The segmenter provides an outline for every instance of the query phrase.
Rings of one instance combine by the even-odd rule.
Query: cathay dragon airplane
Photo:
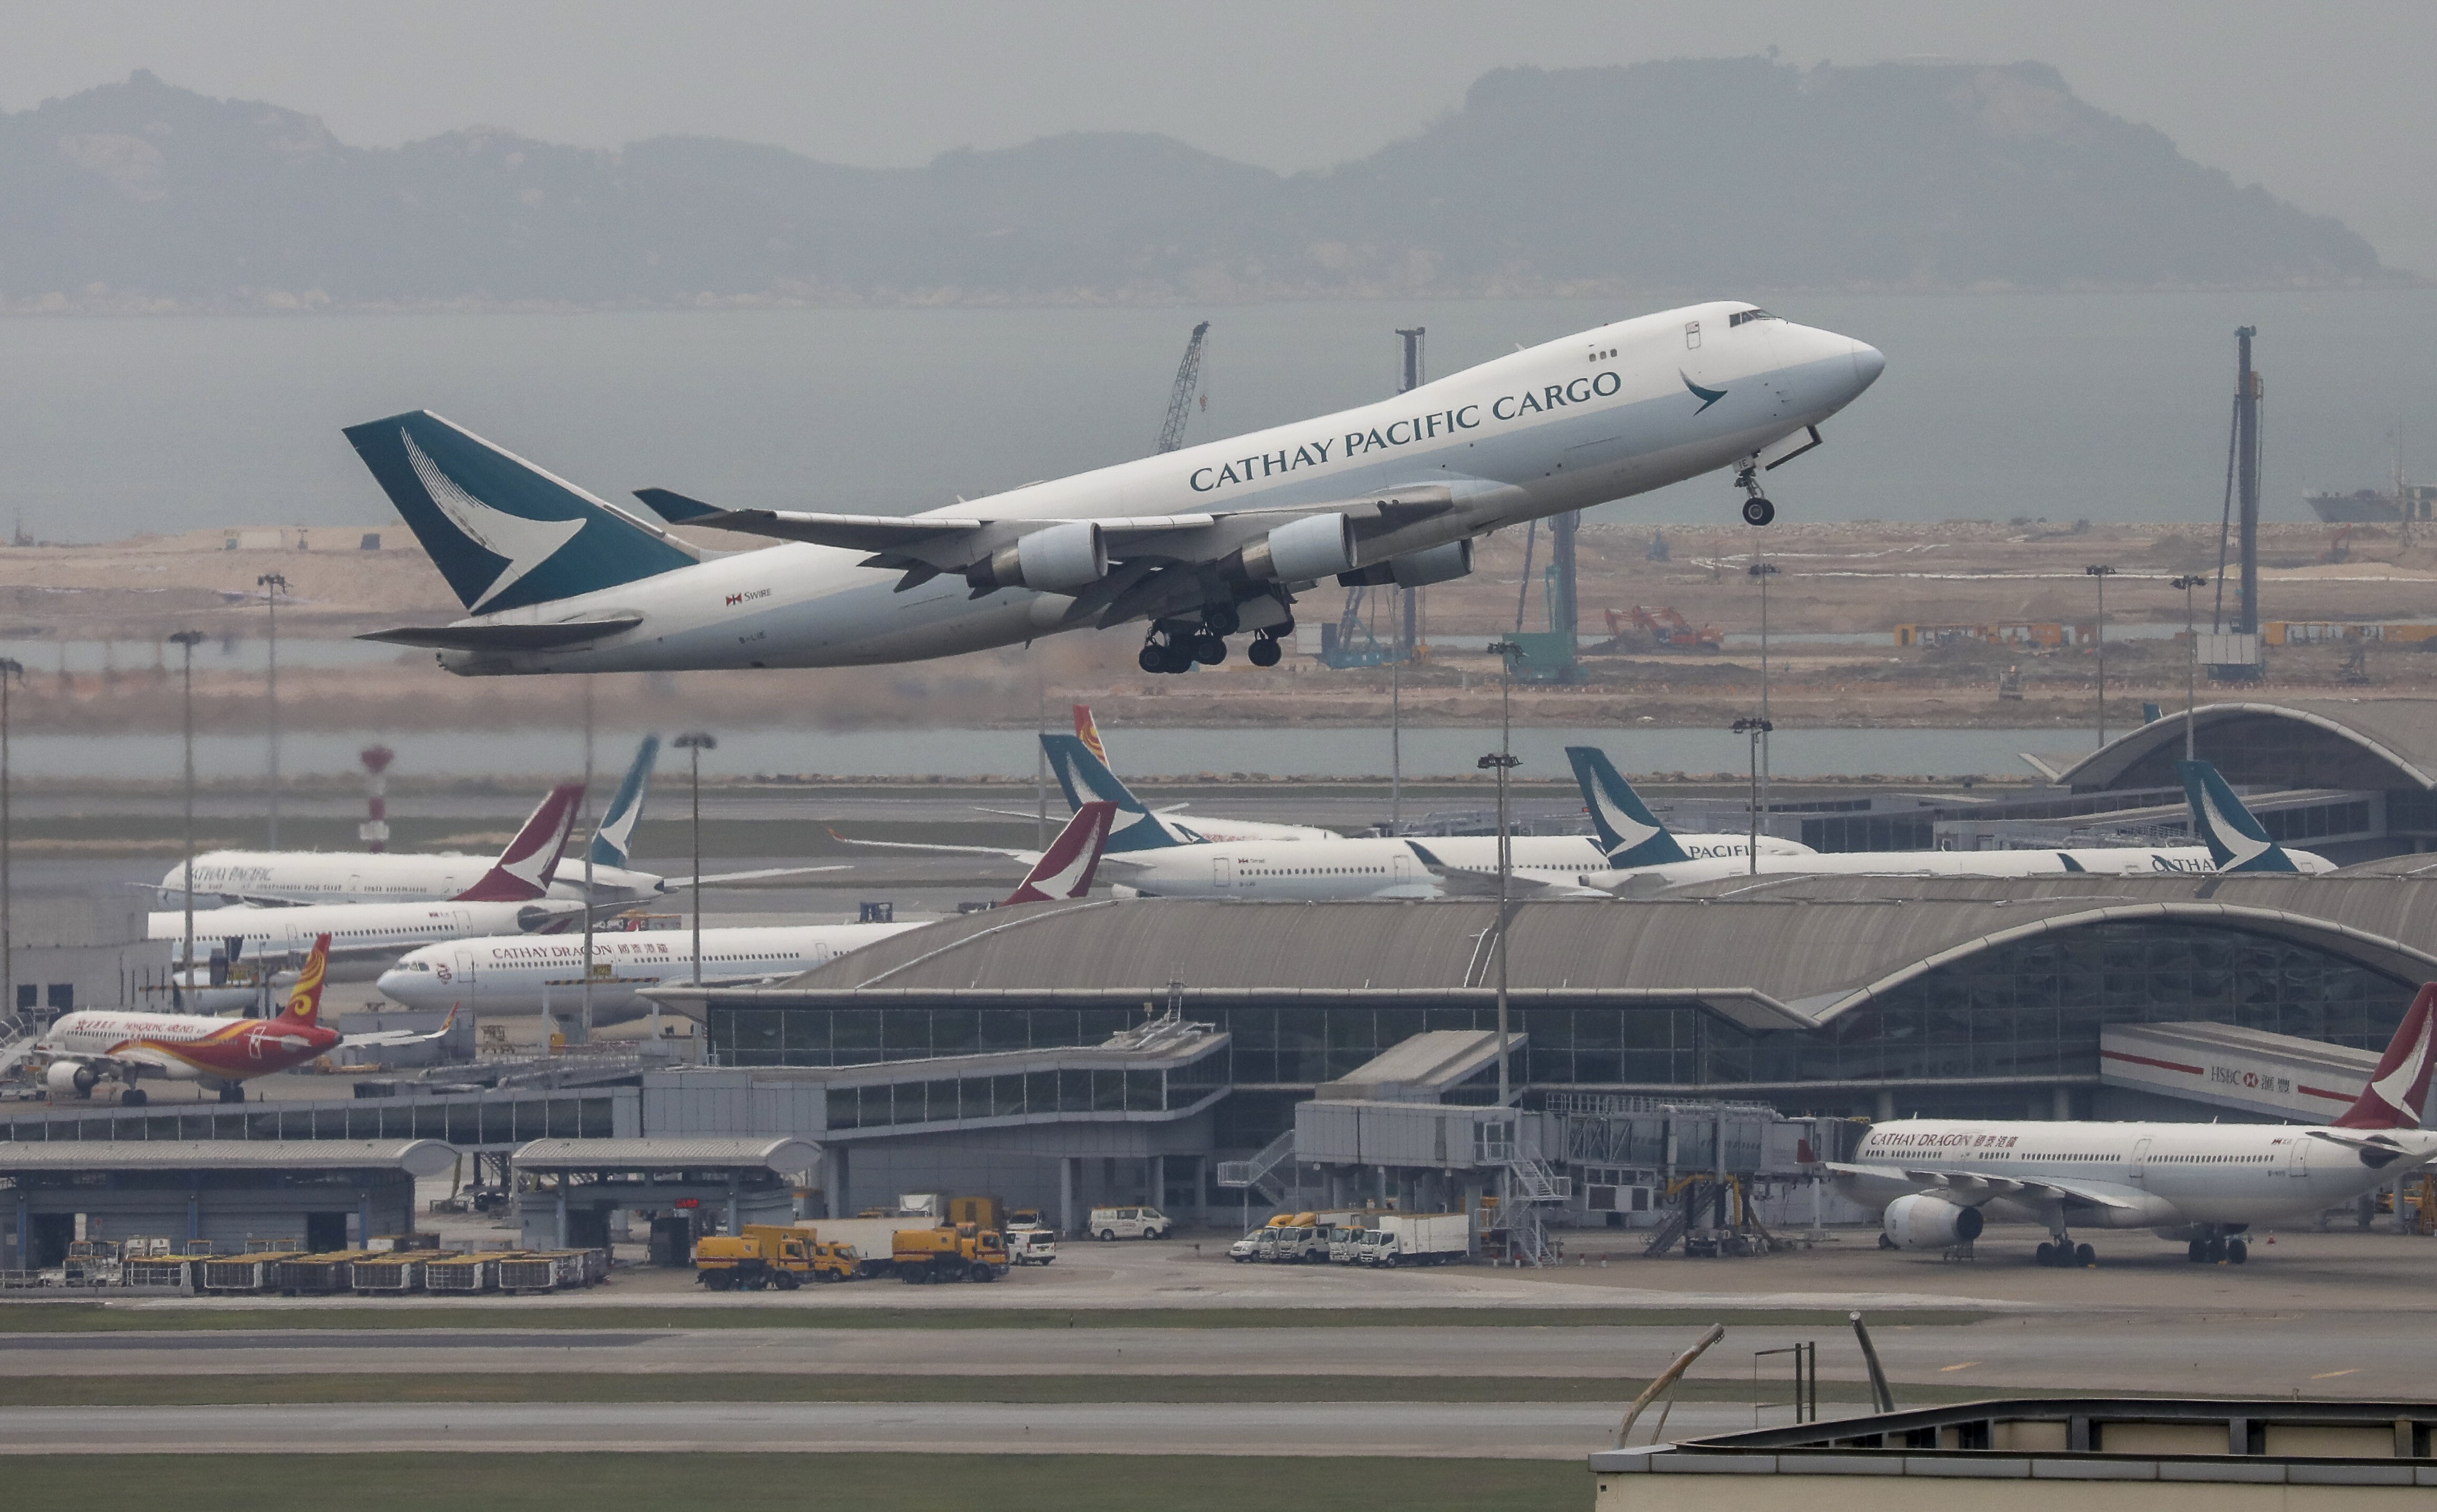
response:
[[[350,426],[345,434],[466,608],[452,624],[377,631],[367,639],[436,649],[446,668],[466,675],[855,665],[916,660],[1031,641],[1053,632],[1148,621],[1143,668],[1174,673],[1224,659],[1230,636],[1249,632],[1254,663],[1275,665],[1298,592],[1323,582],[1415,586],[1464,576],[1475,537],[1500,528],[1730,468],[1754,526],[1774,519],[1762,476],[1819,444],[1820,426],[1866,390],[1885,367],[1883,354],[1863,343],[1729,300],[1639,316],[1517,351],[1374,404],[909,516],[717,507],[659,487],[638,491],[658,520],[605,501],[424,410]],[[772,550],[710,554],[673,535],[663,521],[782,540]]]
[[[540,835],[563,838],[584,794],[582,783],[567,783],[553,789],[527,820],[497,863],[460,853],[218,851],[199,854],[193,864],[193,886],[198,897],[263,905],[554,897],[583,901],[586,871],[579,856],[568,859],[545,888],[521,891],[520,871],[532,863]],[[631,846],[660,743],[647,734],[590,839],[592,903],[641,903],[691,887],[691,878],[668,878],[632,868]],[[705,885],[746,883],[836,870],[836,866],[766,870],[706,876]],[[187,868],[183,863],[164,875],[158,890],[169,901],[177,901],[186,886]]]
[[[324,934],[308,952],[283,1012],[274,1018],[255,1019],[104,1009],[77,1011],[61,1016],[32,1045],[28,1058],[41,1066],[41,1080],[52,1097],[89,1097],[102,1079],[122,1082],[121,1106],[141,1106],[148,1099],[138,1080],[188,1081],[216,1088],[222,1102],[243,1101],[243,1081],[302,1064],[338,1049],[430,1042],[447,1035],[456,1018],[453,1012],[439,1029],[427,1033],[393,1029],[345,1036],[320,1024],[318,1017],[331,940]]]
[[[593,944],[593,1022],[605,1025],[638,1016],[649,1009],[643,995],[659,987],[691,984],[728,985],[786,978],[880,940],[923,925],[911,922],[900,923],[755,926],[706,929],[701,934],[702,970],[696,977],[691,930],[657,930],[596,934]],[[417,1008],[461,1007],[489,1015],[571,1010],[583,994],[584,945],[579,938],[511,936],[456,941],[410,951],[377,979],[381,992],[402,1004]],[[1098,801],[1080,808],[1003,905],[1082,897],[1088,891],[1115,816],[1114,805]]]
[[[2326,872],[2333,864],[2311,853],[2287,850],[2273,841],[2210,763],[2178,763],[2202,845],[2176,847],[2090,847],[2037,850],[1862,852],[1789,854],[1763,849],[1757,861],[1704,856],[1671,835],[1601,749],[1578,746],[1567,748],[1603,845],[1619,860],[1605,870],[1587,871],[1573,879],[1581,888],[1603,892],[1635,891],[1746,874],[1848,874],[2018,877],[2087,873],[2106,875],[2201,874],[2236,871]],[[1430,841],[1434,861],[1459,864],[1434,853],[1443,842]],[[1558,891],[1569,890],[1563,882],[1550,882]]]
[[[1991,1216],[2042,1223],[2052,1235],[2034,1254],[2043,1265],[2089,1266],[2096,1260],[2093,1245],[2072,1240],[2069,1228],[2151,1229],[2163,1239],[2184,1242],[2191,1260],[2245,1262],[2250,1226],[2313,1215],[2385,1185],[2437,1158],[2437,1134],[2423,1128],[2437,1024],[2437,983],[2422,988],[2358,1100],[2330,1126],[2061,1121],[1900,1120],[1872,1127],[1850,1161],[1821,1166],[1842,1194],[1883,1212],[1883,1247],[1942,1251],[1975,1240]]]

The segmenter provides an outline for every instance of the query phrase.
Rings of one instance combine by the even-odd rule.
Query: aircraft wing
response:
[[[672,878],[667,880],[668,887],[675,891],[699,885],[705,887],[730,886],[850,870],[846,864],[818,866],[763,869],[739,872],[705,875],[697,878]]]
[[[453,1006],[442,1027],[437,1030],[420,1033],[408,1030],[381,1030],[345,1036],[330,1048],[334,1051],[346,1048],[398,1046],[437,1041],[447,1035],[452,1028],[459,1010]]]
[[[831,837],[842,844],[858,847],[920,852],[996,856],[1014,860],[1028,866],[1039,861],[1042,852],[1008,848],[860,839],[844,836],[832,830]]]
[[[1499,875],[1495,871],[1450,866],[1440,859],[1423,845],[1409,839],[1406,843],[1440,885],[1442,895],[1451,898],[1496,898],[1499,892]],[[1507,897],[1606,896],[1596,889],[1579,886],[1570,887],[1510,871],[1507,878]]]
[[[1936,1192],[1972,1206],[2002,1198],[2031,1201],[2060,1201],[2124,1210],[2138,1210],[2144,1205],[2098,1186],[1970,1171],[1941,1170],[1881,1165],[1856,1165],[1830,1162],[1822,1167],[1832,1175],[1908,1186],[1916,1191]]]

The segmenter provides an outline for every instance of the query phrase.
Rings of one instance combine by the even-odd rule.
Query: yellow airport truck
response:
[[[852,1279],[860,1273],[860,1261],[850,1244],[820,1242],[814,1231],[777,1225],[747,1225],[741,1236],[710,1236],[696,1242],[694,1259],[698,1283],[715,1291],[769,1289],[795,1290],[807,1281],[837,1281]]]
[[[891,1258],[893,1270],[907,1283],[970,1280],[980,1282],[994,1281],[1006,1275],[1011,1265],[1000,1232],[969,1224],[922,1229],[909,1228],[897,1231]]]

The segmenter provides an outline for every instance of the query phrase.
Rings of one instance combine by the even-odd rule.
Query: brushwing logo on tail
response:
[[[1624,811],[1600,784],[1591,784],[1590,795],[1603,826],[1616,835],[1620,839],[1610,852],[1612,858],[1636,850],[1661,832],[1658,826],[1642,822]]]
[[[439,467],[403,427],[398,431],[410,466],[437,509],[475,545],[508,563],[488,588],[467,607],[470,612],[481,613],[489,603],[565,548],[586,527],[584,519],[535,520],[500,511],[473,497]]]

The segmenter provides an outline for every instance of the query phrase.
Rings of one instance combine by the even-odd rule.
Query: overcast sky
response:
[[[2393,265],[2437,274],[2436,5],[2427,0],[2348,0],[2311,6],[2252,0],[1707,0],[1687,4],[1430,0],[1250,3],[1105,0],[830,5],[609,0],[421,0],[410,5],[294,0],[82,0],[75,6],[0,0],[0,109],[15,111],[149,67],[172,84],[318,114],[344,141],[386,146],[476,123],[590,146],[682,132],[780,144],[826,160],[870,166],[914,165],[953,147],[1001,147],[1068,130],[1163,132],[1221,155],[1291,171],[1363,155],[1458,104],[1468,81],[1496,65],[1569,66],[1765,51],[1800,64],[1920,58],[2053,62],[2092,103],[2165,131],[2189,156],[2353,225]]]

